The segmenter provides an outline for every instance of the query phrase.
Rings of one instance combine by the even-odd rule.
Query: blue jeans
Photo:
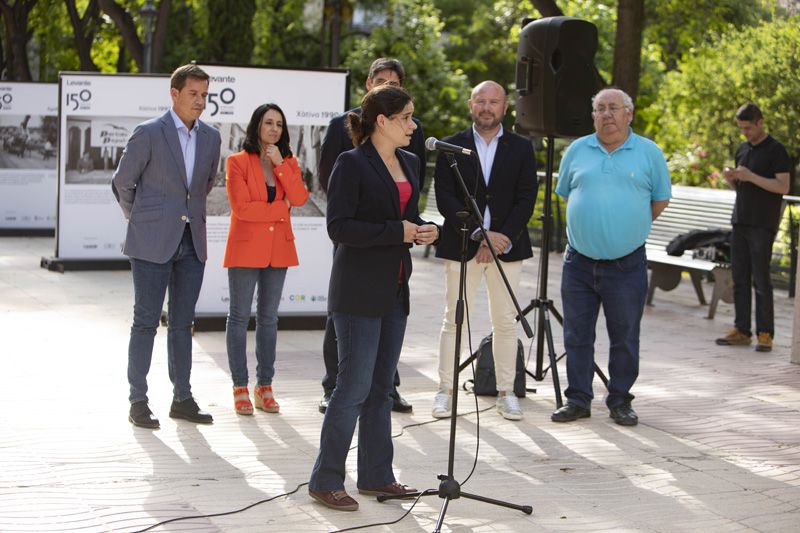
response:
[[[765,228],[735,224],[731,236],[731,261],[734,290],[735,325],[738,330],[748,335],[752,334],[751,325],[752,293],[755,288],[755,317],[756,333],[768,333],[774,337],[774,311],[773,288],[770,275],[770,266],[775,233]]]
[[[561,290],[564,315],[564,340],[567,356],[567,373],[569,385],[565,392],[568,401],[588,409],[593,398],[592,382],[594,375],[594,349],[596,323],[601,305],[603,309],[610,343],[608,368],[609,374],[608,395],[605,403],[611,408],[630,403],[635,397],[629,392],[638,376],[640,323],[647,293],[647,265],[645,251],[643,247],[622,258],[606,261],[596,261],[583,256],[568,245],[564,255]]]
[[[332,313],[338,342],[339,365],[336,385],[327,408],[321,431],[319,453],[310,478],[309,487],[314,490],[337,490],[344,489],[345,463],[355,429],[356,419],[359,423],[358,476],[357,487],[364,489],[379,488],[396,481],[392,470],[393,448],[391,437],[391,416],[393,381],[403,342],[407,318],[405,314],[402,294],[398,294],[397,300],[391,312],[381,317],[358,316],[336,312]]]
[[[336,385],[336,381],[338,372],[338,355],[336,335],[333,319],[330,312],[328,313],[323,341],[323,357],[325,368],[325,374],[322,380],[322,384],[324,391],[328,394],[332,392]],[[399,372],[396,371],[393,381],[394,387],[393,394],[396,394],[396,389],[400,384]]]
[[[192,359],[192,326],[195,308],[202,284],[205,264],[198,259],[193,244],[189,224],[173,257],[165,263],[161,264],[134,258],[130,258],[135,297],[133,318],[128,353],[128,379],[130,387],[129,402],[147,401],[147,377],[151,364],[154,340],[161,316],[165,295],[168,290],[169,298],[167,320],[167,344],[169,377],[173,385],[173,397],[177,402],[192,398],[190,382]]]
[[[256,341],[257,385],[271,385],[275,370],[278,315],[278,309],[287,269],[266,267],[264,268],[228,268],[230,304],[226,325],[226,341],[228,360],[234,387],[243,387],[248,385],[248,374],[246,348],[247,329],[251,314],[252,302],[256,285],[258,286],[255,341]]]

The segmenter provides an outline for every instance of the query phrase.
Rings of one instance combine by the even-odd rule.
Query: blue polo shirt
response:
[[[570,245],[580,253],[593,259],[615,259],[627,255],[643,245],[650,231],[652,220],[651,202],[671,199],[671,182],[666,162],[661,150],[654,142],[635,134],[631,130],[625,143],[609,154],[594,134],[577,139],[566,149],[560,165],[556,193],[567,199],[567,234]]]

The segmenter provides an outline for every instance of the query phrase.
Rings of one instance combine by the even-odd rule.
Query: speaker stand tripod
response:
[[[557,356],[555,351],[550,316],[551,312],[562,326],[563,318],[556,309],[552,300],[547,297],[547,286],[549,270],[549,262],[550,240],[552,232],[552,207],[551,203],[553,174],[554,146],[554,136],[547,136],[546,169],[544,180],[545,188],[541,220],[542,224],[542,235],[540,253],[539,278],[538,296],[530,302],[522,312],[524,316],[533,309],[538,309],[537,334],[536,371],[532,373],[526,369],[526,373],[537,381],[543,381],[547,372],[551,373],[556,400],[557,408],[563,407],[563,403],[560,382],[558,374],[557,363],[565,355]],[[608,380],[598,365],[594,362],[594,370],[607,388]],[[544,345],[546,341],[549,367],[544,368]]]
[[[456,329],[454,362],[453,367],[453,388],[451,408],[447,474],[441,474],[436,477],[440,481],[438,490],[431,489],[400,495],[378,495],[377,501],[382,502],[388,500],[414,498],[421,496],[437,495],[444,500],[433,533],[440,533],[450,500],[465,498],[521,511],[526,514],[532,514],[532,507],[528,505],[519,505],[462,491],[460,483],[454,478],[454,463],[458,398],[458,388],[459,362],[461,350],[461,338],[465,313],[466,274],[468,242],[468,222],[471,216],[476,221],[485,241],[489,242],[483,224],[483,220],[474,199],[467,188],[453,155],[447,152],[447,158],[461,188],[468,211],[461,211],[456,214],[461,221],[461,249],[458,296],[455,317]],[[533,333],[524,317],[494,250],[490,244],[489,248],[495,263],[499,270],[504,283],[518,314],[519,319],[528,337],[532,337]]]

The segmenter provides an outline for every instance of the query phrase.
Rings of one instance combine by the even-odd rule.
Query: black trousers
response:
[[[755,317],[756,333],[768,333],[774,337],[774,317],[773,288],[770,276],[770,266],[775,233],[765,228],[735,224],[731,236],[731,263],[734,288],[735,326],[738,330],[748,335],[752,334],[751,325],[752,293],[755,288]]]
[[[322,380],[322,385],[325,392],[329,393],[335,388],[338,371],[338,351],[337,342],[334,324],[331,314],[328,312],[323,343],[323,356],[325,368],[325,374]],[[396,370],[394,378],[395,395],[396,389],[400,384],[399,374]]]

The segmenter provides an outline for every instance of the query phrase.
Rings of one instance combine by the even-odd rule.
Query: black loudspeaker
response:
[[[518,128],[535,136],[576,137],[592,133],[594,129],[591,114],[591,98],[603,87],[594,65],[594,59],[598,46],[598,33],[595,25],[587,21],[570,17],[561,16],[539,19],[525,25],[520,34],[517,58],[516,81],[516,121]]]

